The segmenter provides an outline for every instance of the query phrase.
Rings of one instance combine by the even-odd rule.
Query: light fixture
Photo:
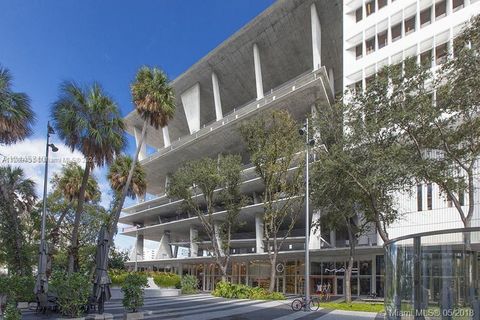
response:
[[[52,152],[57,152],[59,149],[52,143],[47,145],[51,148]]]

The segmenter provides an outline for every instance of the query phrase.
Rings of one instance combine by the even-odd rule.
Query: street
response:
[[[155,297],[150,294],[146,290],[145,306],[141,309],[146,313],[144,319],[171,319],[194,320],[226,319],[233,320],[293,320],[297,319],[306,320],[312,320],[316,319],[327,320],[366,320],[383,319],[383,316],[371,313],[321,309],[314,312],[293,312],[290,307],[291,300],[277,301],[239,300],[233,300],[214,297],[206,293],[176,297]],[[105,312],[113,314],[115,319],[122,319],[124,312],[121,299],[115,297],[106,304]],[[33,311],[23,310],[23,319],[48,319],[59,318],[58,314],[51,313],[48,315],[43,315],[35,314]]]

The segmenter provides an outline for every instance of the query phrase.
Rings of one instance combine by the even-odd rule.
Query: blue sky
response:
[[[133,108],[128,87],[138,68],[143,65],[160,66],[173,79],[272,4],[274,0],[146,0],[139,1],[112,0],[1,0],[0,5],[0,65],[9,68],[14,77],[14,89],[25,92],[30,96],[37,118],[34,135],[21,145],[0,148],[0,153],[6,155],[43,154],[45,129],[51,103],[56,99],[60,82],[64,80],[74,80],[80,83],[89,84],[94,81],[100,82],[106,91],[119,105],[124,116]],[[42,165],[23,164],[27,174],[38,183],[43,177]],[[106,170],[95,170],[105,193],[109,190],[104,177]],[[119,237],[118,246],[127,247],[132,243],[131,238]],[[132,152],[135,144],[130,137],[127,151]],[[68,152],[59,141],[54,141],[64,153]],[[60,166],[53,166],[52,171],[58,170]],[[108,204],[108,196],[103,201]]]

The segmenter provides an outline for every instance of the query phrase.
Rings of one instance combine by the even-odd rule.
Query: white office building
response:
[[[120,222],[133,226],[123,230],[123,235],[136,237],[137,264],[140,269],[165,270],[196,275],[203,290],[211,290],[221,276],[208,250],[208,242],[197,217],[181,210],[180,201],[165,196],[165,187],[170,177],[185,161],[208,156],[214,158],[223,153],[241,154],[244,165],[242,191],[250,200],[239,216],[244,225],[234,234],[231,246],[232,261],[229,270],[232,282],[268,286],[269,264],[264,248],[261,195],[263,187],[251,164],[238,131],[240,123],[268,110],[286,109],[301,123],[316,103],[319,107],[332,103],[336,94],[340,94],[349,86],[364,87],[366,82],[378,69],[387,64],[400,62],[407,56],[415,55],[422,59],[431,59],[433,68],[444,59],[451,47],[452,39],[473,14],[480,13],[480,1],[466,0],[429,1],[401,0],[346,1],[334,0],[279,0],[174,80],[172,84],[176,95],[177,114],[168,126],[159,130],[149,127],[146,139],[147,144],[141,152],[140,159],[147,173],[147,198],[132,206],[124,208]],[[334,294],[344,294],[344,269],[348,254],[347,235],[340,232],[311,229],[310,233],[311,267],[311,293],[317,283],[330,283]],[[400,209],[410,213],[408,219],[391,227],[391,237],[432,228],[448,228],[452,222],[460,226],[455,210],[439,195],[436,186],[421,186],[421,210],[417,210],[417,198],[402,196]],[[374,231],[360,239],[356,253],[352,289],[354,295],[366,295],[373,291],[383,294],[384,265],[382,244]],[[280,253],[276,289],[288,293],[302,293],[304,280],[305,221],[300,218]],[[138,139],[143,123],[133,111],[126,118],[129,133]],[[152,259],[137,259],[145,256],[143,248],[145,239],[159,243]],[[220,207],[213,217],[220,220],[225,212]],[[310,211],[311,219],[319,218],[319,212]],[[187,250],[188,255],[178,254],[179,250]],[[134,261],[127,263],[132,268]]]

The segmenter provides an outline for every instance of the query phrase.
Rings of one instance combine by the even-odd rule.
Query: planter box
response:
[[[177,296],[181,295],[181,289],[169,288],[161,288],[160,287],[158,296],[162,297],[166,297]]]
[[[113,320],[113,315],[109,313],[105,313],[103,314],[90,314],[86,316],[86,320]]]
[[[144,319],[144,312],[137,312],[133,313],[124,313],[124,315],[123,319],[126,320],[131,320]]]

